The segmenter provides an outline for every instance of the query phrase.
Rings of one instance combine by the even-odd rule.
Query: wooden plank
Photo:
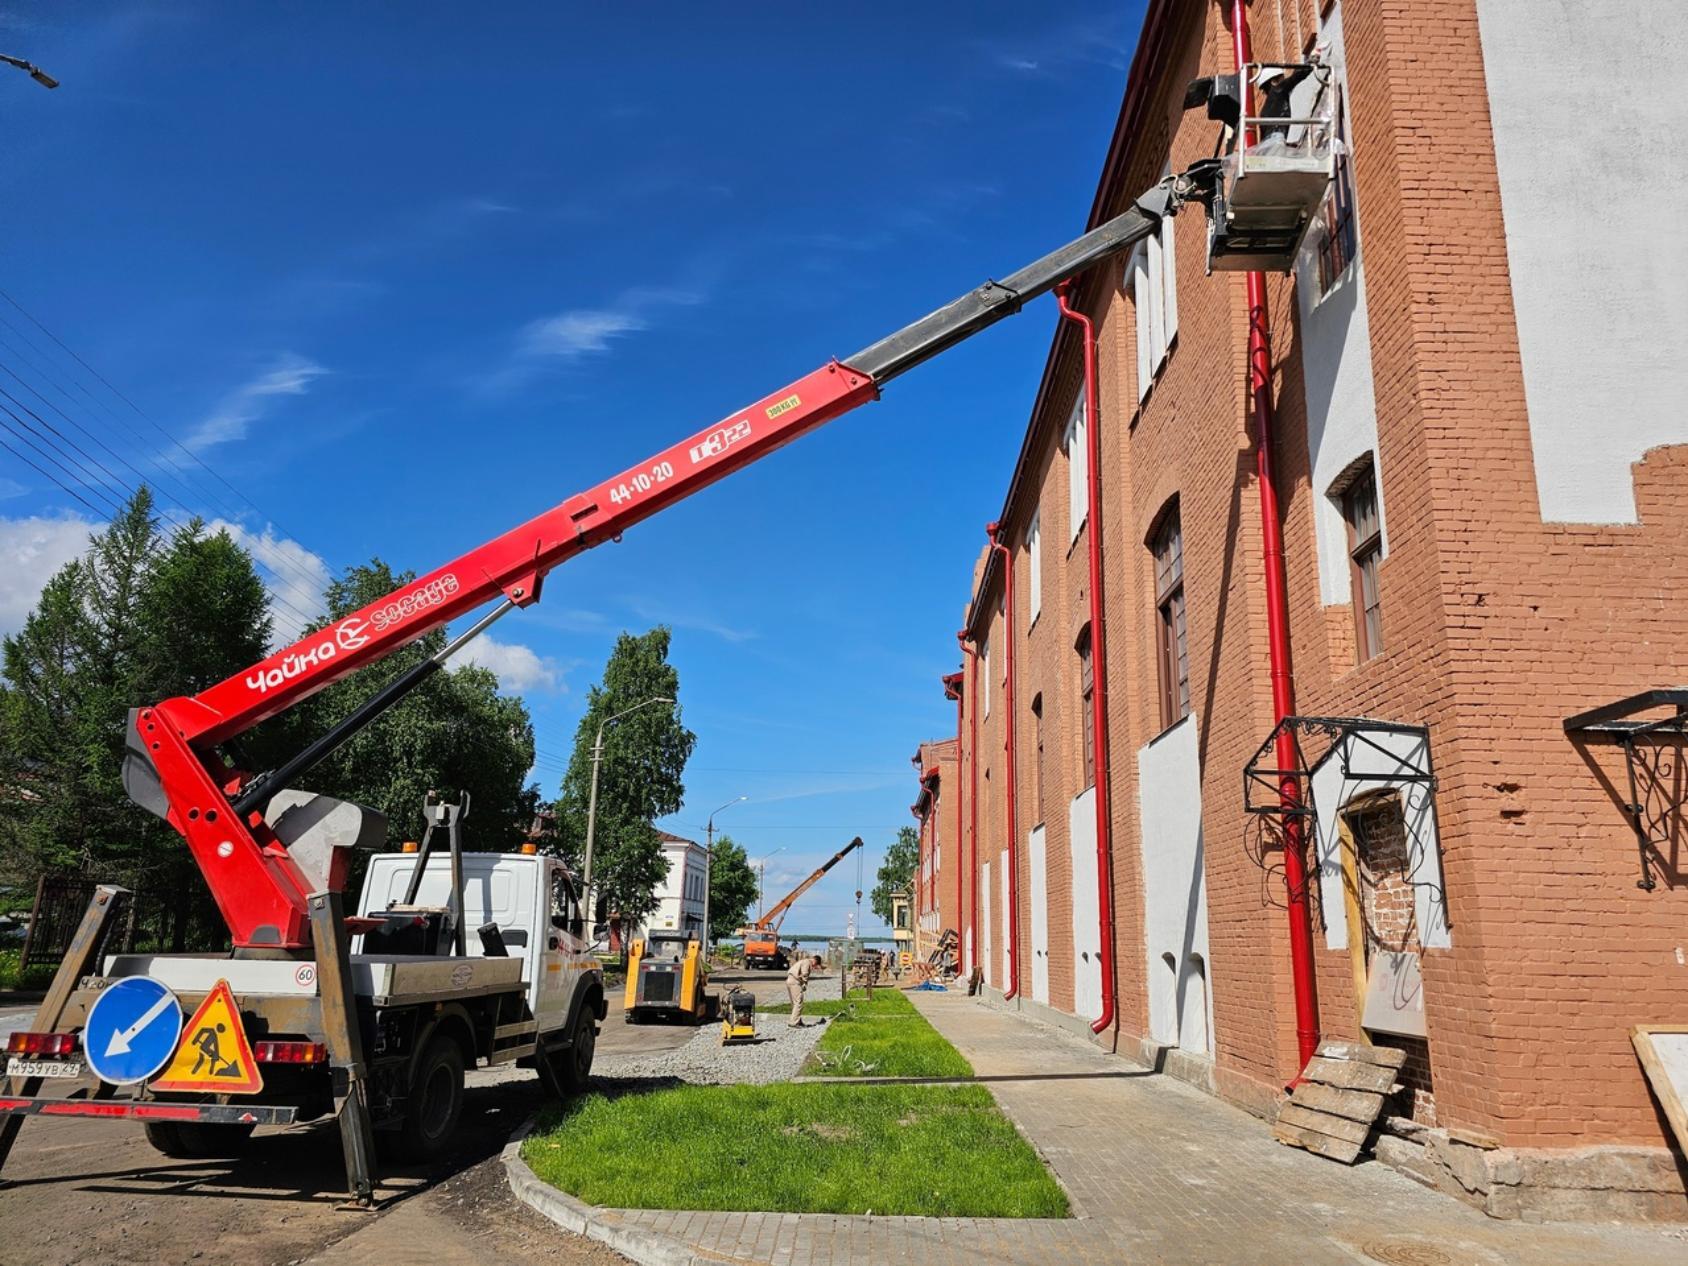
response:
[[[1371,1129],[1370,1123],[1353,1120],[1288,1103],[1281,1107],[1277,1121],[1285,1125],[1313,1131],[1356,1144],[1363,1144]]]
[[[1684,1093],[1688,1091],[1688,1078],[1680,1073],[1687,1061],[1681,1053],[1683,1041],[1688,1038],[1688,1026],[1666,1025],[1642,1025],[1632,1028],[1631,1039],[1647,1079],[1681,1147],[1688,1152],[1688,1105],[1684,1101]]]
[[[1315,1056],[1303,1071],[1303,1078],[1345,1089],[1354,1089],[1385,1094],[1390,1093],[1395,1083],[1395,1071],[1380,1065],[1349,1060],[1333,1059]]]
[[[1346,1089],[1304,1081],[1295,1091],[1290,1101],[1296,1105],[1367,1123],[1375,1121],[1381,1112],[1385,1100],[1382,1094],[1358,1090]]]
[[[1402,1049],[1345,1041],[1328,1041],[1321,1044],[1317,1053],[1322,1058],[1343,1059],[1373,1064],[1395,1070],[1401,1068],[1406,1058],[1406,1052]]]
[[[1281,1122],[1275,1126],[1274,1134],[1278,1141],[1305,1149],[1332,1159],[1351,1164],[1358,1158],[1361,1149],[1360,1144],[1348,1142],[1314,1131],[1303,1129]]]

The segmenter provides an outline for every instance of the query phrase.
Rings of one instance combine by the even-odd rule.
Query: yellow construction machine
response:
[[[756,997],[751,991],[736,987],[726,995],[722,1005],[722,1045],[756,1042],[756,1028],[755,1019]]]
[[[654,931],[632,944],[626,984],[624,1021],[638,1023],[661,1018],[696,1024],[712,1022],[718,1016],[720,999],[707,991],[708,969],[702,953],[701,942],[694,933],[679,931]]]

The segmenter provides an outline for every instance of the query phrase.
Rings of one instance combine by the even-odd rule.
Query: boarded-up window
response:
[[[1040,692],[1032,699],[1031,708],[1034,734],[1035,756],[1032,771],[1032,799],[1034,814],[1034,826],[1044,823],[1045,765],[1043,699]]]
[[[1367,964],[1380,952],[1422,954],[1412,881],[1412,847],[1399,795],[1392,793],[1373,798],[1343,813],[1354,840],[1360,892],[1358,896],[1363,921]],[[1435,1104],[1427,1039],[1407,1036],[1373,1034],[1374,1043],[1406,1051],[1407,1059],[1397,1077],[1404,1088],[1399,1111],[1421,1124],[1435,1125]]]

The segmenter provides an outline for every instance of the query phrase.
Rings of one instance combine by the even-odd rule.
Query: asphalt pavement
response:
[[[145,1142],[139,1125],[77,1118],[26,1119],[0,1184],[0,1258],[43,1266],[113,1262],[334,1263],[397,1253],[440,1264],[495,1260],[506,1266],[604,1266],[624,1260],[599,1244],[567,1234],[511,1198],[497,1156],[515,1129],[547,1101],[533,1073],[501,1068],[470,1073],[456,1147],[434,1166],[383,1165],[377,1211],[359,1212],[345,1209],[339,1134],[333,1121],[259,1131],[238,1159],[179,1161],[160,1156]],[[630,1025],[622,1022],[621,991],[614,987],[598,1050],[604,1056],[672,1050],[687,1042],[697,1030],[683,1025]],[[784,988],[780,973],[716,973],[712,985],[748,984],[761,996],[772,997]],[[0,1005],[0,1036],[29,1025],[34,1006]]]

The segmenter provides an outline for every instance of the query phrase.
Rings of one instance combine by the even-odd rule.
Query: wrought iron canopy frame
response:
[[[1649,850],[1663,851],[1670,839],[1654,840],[1639,787],[1638,766],[1646,771],[1651,786],[1662,786],[1653,769],[1646,767],[1639,746],[1648,741],[1660,743],[1688,738],[1688,687],[1653,689],[1567,717],[1562,724],[1566,734],[1585,739],[1604,739],[1615,741],[1624,751],[1630,800],[1622,806],[1636,837],[1641,875],[1636,886],[1650,892],[1657,887]],[[1663,805],[1657,820],[1662,821],[1683,809],[1680,799]],[[1638,714],[1661,708],[1674,709],[1666,717],[1642,718]]]
[[[1429,763],[1429,727],[1363,717],[1293,716],[1283,718],[1243,768],[1245,811],[1262,816],[1317,818],[1312,789],[1312,778],[1332,756],[1339,756],[1345,782],[1364,782],[1426,784],[1434,794],[1438,783]],[[1419,759],[1393,752],[1370,736],[1379,734],[1403,735],[1420,740]],[[1356,771],[1351,758],[1356,746],[1377,754],[1389,763],[1383,769]],[[1286,769],[1275,767],[1278,737],[1287,731],[1295,752],[1294,767]],[[1324,746],[1313,761],[1308,759],[1308,740],[1323,740]],[[1284,786],[1293,779],[1294,796],[1285,804]]]

